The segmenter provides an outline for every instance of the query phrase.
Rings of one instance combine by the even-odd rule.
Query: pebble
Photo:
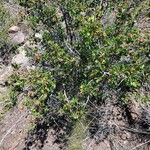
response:
[[[13,43],[11,44],[17,44],[15,45],[21,44],[25,42],[25,35],[20,28],[20,27],[13,25],[15,26],[10,27],[8,30],[11,42]]]
[[[29,65],[29,59],[30,58],[26,57],[25,51],[21,51],[20,53],[14,56],[12,60],[12,64],[17,64],[22,66],[20,67],[25,67]]]
[[[42,39],[42,34],[38,33],[35,33],[35,38],[40,39]]]
[[[124,132],[121,136],[122,139],[125,140],[127,139],[127,136]]]
[[[25,39],[25,36],[23,32],[21,31],[19,31],[13,34],[10,34],[11,40],[13,44],[20,44],[24,43]]]
[[[17,26],[13,26],[9,28],[8,32],[11,33],[15,33],[21,30],[20,29],[18,26]]]

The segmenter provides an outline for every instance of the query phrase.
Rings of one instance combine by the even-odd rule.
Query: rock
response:
[[[13,33],[10,34],[11,40],[13,44],[20,44],[24,43],[25,39],[25,36],[23,32],[22,31],[18,31],[18,32],[11,34]]]
[[[129,109],[131,116],[134,122],[135,121],[136,122],[137,121],[141,118],[142,114],[141,113],[141,108],[140,103],[136,102],[138,101],[132,100],[129,104]]]
[[[22,67],[27,67],[29,64],[29,59],[30,58],[26,57],[25,51],[20,51],[20,53],[14,56],[12,60],[12,64],[17,64],[21,66]]]
[[[10,66],[6,66],[8,67],[4,67],[4,68],[0,70],[0,81],[2,85],[2,81],[3,83],[8,79],[9,75],[10,77],[13,71],[13,68]]]
[[[35,33],[35,38],[40,39],[41,41],[42,37],[42,34],[38,33]]]
[[[13,26],[9,28],[8,32],[11,33],[15,33],[19,31],[21,29],[17,26]]]
[[[11,27],[10,27],[8,31],[9,33],[9,34],[12,44],[21,44],[25,42],[25,36],[24,32],[20,29],[21,28],[17,26],[13,26]]]
[[[126,140],[127,139],[127,135],[125,133],[121,135],[121,138],[122,140]]]

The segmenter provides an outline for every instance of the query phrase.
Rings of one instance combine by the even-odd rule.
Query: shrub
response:
[[[137,2],[131,1],[127,1],[124,4],[124,0],[112,2],[109,2],[106,7],[104,4],[99,1],[95,2],[96,1],[64,0],[60,0],[55,2],[51,2],[40,0],[31,0],[29,1],[19,0],[20,4],[30,10],[29,15],[29,19],[34,30],[38,33],[38,27],[42,28],[43,33],[42,44],[42,48],[32,55],[40,54],[40,57],[36,63],[41,66],[41,71],[38,70],[31,74],[25,79],[31,89],[29,92],[32,99],[32,106],[39,109],[33,109],[37,112],[42,114],[46,107],[46,103],[48,96],[52,95],[61,101],[62,104],[59,112],[66,114],[73,119],[77,119],[85,113],[87,103],[89,99],[94,99],[100,101],[103,94],[102,89],[106,85],[111,89],[119,90],[118,89],[130,91],[140,87],[143,83],[148,82],[149,68],[148,64],[149,58],[148,49],[148,39],[147,35],[142,34],[135,28],[134,23],[140,11],[145,5],[144,1]],[[112,25],[104,25],[101,18],[105,18],[107,9],[111,13],[115,13],[115,18]]]
[[[0,26],[0,47],[1,51],[0,54],[1,57],[4,55],[7,50],[5,49],[8,49],[9,45],[9,41],[7,32],[10,24],[9,18],[10,20],[9,16],[10,17],[8,12],[7,12],[3,6],[2,2],[0,2],[0,21],[1,19]]]

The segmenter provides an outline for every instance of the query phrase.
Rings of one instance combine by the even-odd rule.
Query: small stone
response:
[[[121,135],[121,137],[124,141],[125,140],[127,139],[127,135],[125,133]]]
[[[129,142],[126,140],[124,140],[123,143],[126,144]]]
[[[20,67],[25,67],[29,65],[29,59],[30,58],[26,57],[25,51],[23,51],[13,57],[12,62],[12,64],[17,64],[22,66]]]
[[[4,82],[8,79],[9,75],[10,77],[13,71],[13,68],[10,66],[5,67],[2,71],[1,73],[0,71],[0,81]]]
[[[19,32],[12,34],[10,34],[11,40],[13,44],[20,44],[24,43],[25,39],[25,36],[23,32],[19,31]]]
[[[21,29],[17,26],[13,26],[11,27],[10,27],[8,31],[10,32],[8,33],[15,33],[19,31]]]
[[[130,133],[126,133],[126,138],[129,139],[131,138],[131,134]]]
[[[122,116],[120,115],[117,116],[118,121],[121,121],[122,120]]]
[[[42,37],[42,34],[38,33],[35,33],[35,38],[40,39],[41,41]]]
[[[138,114],[133,113],[135,112],[131,112],[132,119],[135,121],[137,121],[139,117]]]
[[[27,66],[26,68],[28,71],[33,70],[37,69],[36,68],[35,66]]]

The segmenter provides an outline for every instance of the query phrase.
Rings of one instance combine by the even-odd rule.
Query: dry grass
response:
[[[87,136],[87,128],[88,124],[87,126],[87,121],[83,118],[79,120],[76,124],[74,128],[70,137],[69,136],[69,141],[68,145],[67,150],[84,150],[85,148],[84,144],[86,143],[84,142]]]

